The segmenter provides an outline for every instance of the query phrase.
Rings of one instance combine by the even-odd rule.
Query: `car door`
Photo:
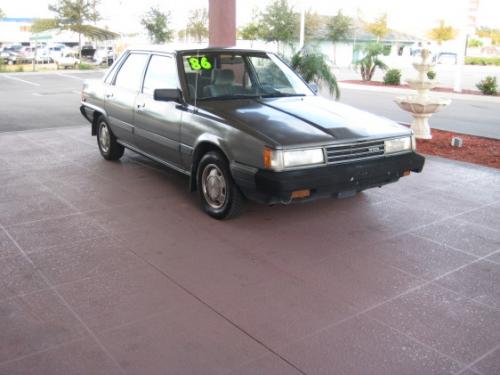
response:
[[[106,86],[105,99],[105,109],[107,113],[111,129],[116,137],[125,142],[132,145],[134,144],[134,129],[133,122],[135,102],[141,88],[144,72],[149,56],[148,54],[142,53],[131,53],[126,59],[119,69],[112,82]]]
[[[153,95],[155,89],[175,89],[179,88],[179,83],[176,59],[171,55],[152,54],[145,75],[142,93],[138,94],[135,107],[135,116],[134,120],[135,132],[135,137],[138,147],[145,152],[161,159],[176,166],[180,166],[180,131],[183,111],[181,109],[179,103],[175,102],[155,101]]]

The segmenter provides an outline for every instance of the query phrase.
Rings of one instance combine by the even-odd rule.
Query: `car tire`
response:
[[[197,186],[203,210],[212,217],[219,220],[234,218],[240,214],[243,206],[243,196],[234,181],[231,175],[228,162],[222,153],[215,151],[210,151],[203,156],[198,164],[197,173]]]
[[[117,142],[116,138],[113,134],[105,118],[101,116],[98,120],[97,124],[97,142],[100,152],[104,159],[113,161],[118,160],[123,156],[124,152],[124,147]]]

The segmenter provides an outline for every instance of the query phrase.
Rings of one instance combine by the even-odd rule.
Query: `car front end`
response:
[[[359,192],[369,188],[378,187],[395,182],[413,172],[421,172],[425,161],[424,157],[416,153],[414,135],[402,136],[379,139],[369,139],[328,144],[321,147],[292,149],[275,149],[265,148],[263,152],[263,168],[256,168],[236,163],[231,163],[231,170],[236,183],[247,197],[258,202],[272,204],[314,200],[327,197],[342,198],[352,196]]]

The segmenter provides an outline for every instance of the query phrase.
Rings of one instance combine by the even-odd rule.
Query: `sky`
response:
[[[360,14],[362,18],[369,21],[384,13],[388,14],[389,27],[404,32],[410,33],[417,36],[424,36],[428,30],[436,25],[443,18],[447,23],[459,28],[463,25],[466,17],[466,11],[470,0],[351,0],[347,1],[333,0],[288,0],[298,10],[303,6],[320,14],[333,15],[340,9],[346,14],[353,16]],[[101,11],[104,21],[111,30],[121,32],[137,32],[142,31],[140,19],[150,6],[159,6],[164,10],[170,10],[172,14],[172,21],[174,28],[179,29],[184,27],[190,10],[208,6],[208,0],[184,0],[180,1],[164,0],[101,0]],[[49,0],[0,0],[0,9],[4,10],[8,17],[51,17],[52,13],[48,11]],[[478,15],[478,24],[487,26],[500,28],[500,0],[480,0]],[[272,0],[237,0],[237,27],[241,26],[252,20],[252,9],[264,9]]]

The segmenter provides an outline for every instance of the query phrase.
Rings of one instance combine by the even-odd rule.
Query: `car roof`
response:
[[[242,53],[249,52],[266,53],[271,51],[264,51],[266,50],[248,48],[228,47],[209,47],[197,45],[190,45],[183,44],[179,45],[150,45],[130,47],[126,50],[131,51],[139,52],[137,51],[148,52],[175,53],[175,54],[192,53],[196,52],[197,53],[222,52],[238,52]]]

